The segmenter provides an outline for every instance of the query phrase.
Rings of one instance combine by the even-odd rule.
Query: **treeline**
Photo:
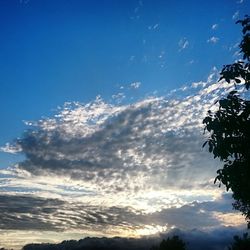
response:
[[[145,250],[151,248],[147,246],[151,246],[155,243],[152,243],[152,239],[144,239],[146,240],[127,238],[118,238],[120,237],[108,238],[105,237],[101,238],[92,238],[88,237],[86,238],[78,241],[74,240],[64,241],[58,244],[29,244],[23,247],[23,250]],[[153,242],[157,243],[157,241],[153,240]]]
[[[117,237],[113,238],[86,238],[78,241],[74,240],[64,241],[58,244],[48,244],[50,243],[42,244],[29,244],[24,246],[22,250],[201,250],[199,249],[206,250],[224,249],[231,250],[250,250],[250,238],[246,232],[243,237],[235,236],[234,240],[231,244],[223,241],[218,243],[206,241],[200,242],[202,241],[193,242],[195,241],[185,241],[176,235],[167,238],[162,240],[154,238],[139,239],[127,238],[121,238]],[[1,250],[6,250],[4,249],[0,249]]]

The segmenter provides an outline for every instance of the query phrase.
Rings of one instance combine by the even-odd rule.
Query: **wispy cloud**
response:
[[[141,85],[141,82],[134,82],[130,84],[130,87],[134,89],[138,89]]]
[[[148,29],[151,30],[155,30],[159,28],[159,24],[158,23],[153,25],[148,26]]]
[[[112,95],[112,99],[116,101],[117,103],[121,103],[126,97],[125,94],[120,92],[120,93]]]
[[[219,40],[219,38],[214,36],[213,36],[206,41],[209,43],[216,44]]]
[[[9,143],[5,143],[7,144],[3,147],[0,147],[0,150],[6,152],[6,153],[10,153],[15,154],[22,151],[22,149],[17,146],[19,145],[16,145],[14,146]]]
[[[178,43],[179,49],[179,51],[181,51],[185,49],[189,46],[189,40],[188,42],[187,38],[181,38]]]
[[[10,230],[18,230],[20,229],[27,230],[62,231],[73,230],[86,230],[95,231],[107,236],[113,236],[112,229],[117,232],[121,231],[125,232],[129,228],[128,233],[135,234],[138,229],[143,228],[150,225],[154,225],[163,228],[169,229],[174,227],[185,230],[192,228],[211,229],[223,225],[230,226],[230,220],[226,220],[225,225],[220,214],[226,215],[229,211],[234,226],[242,226],[244,223],[244,218],[237,213],[231,211],[230,206],[232,202],[231,195],[222,195],[216,201],[194,202],[178,207],[175,206],[148,213],[128,207],[107,206],[103,205],[96,206],[85,203],[77,202],[69,202],[65,200],[53,199],[46,199],[39,197],[20,195],[0,195],[0,212],[5,216],[1,219],[0,226],[1,229]]]
[[[212,30],[216,30],[218,28],[218,24],[213,24],[211,27]]]
[[[235,20],[239,18],[239,13],[240,15],[239,11],[237,11],[233,14],[232,19]]]

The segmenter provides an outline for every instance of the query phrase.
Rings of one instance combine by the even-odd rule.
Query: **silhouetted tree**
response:
[[[186,245],[184,241],[182,240],[177,236],[173,236],[172,238],[168,238],[163,240],[162,241],[159,246],[154,246],[150,249],[153,250],[184,250],[186,249],[185,246]]]
[[[250,248],[250,238],[249,238],[247,233],[245,233],[241,239],[239,236],[234,236],[234,241],[232,245],[227,249],[232,250],[249,250]]]
[[[231,189],[235,200],[233,204],[234,208],[242,212],[245,216],[248,223],[248,227],[250,227],[250,101],[246,99],[247,93],[245,93],[245,98],[238,88],[239,85],[243,86],[248,90],[250,87],[250,17],[246,15],[243,20],[236,21],[242,25],[243,38],[239,46],[243,58],[241,60],[229,65],[225,65],[220,73],[221,77],[219,80],[225,79],[228,83],[233,82],[236,90],[230,92],[226,98],[219,100],[219,109],[215,112],[208,111],[208,115],[203,121],[206,130],[210,133],[210,137],[206,141],[203,146],[208,145],[209,152],[213,153],[215,159],[217,157],[224,163],[223,168],[218,170],[215,182],[218,181],[226,186],[227,191]]]

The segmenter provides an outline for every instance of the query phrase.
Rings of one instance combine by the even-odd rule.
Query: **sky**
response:
[[[1,0],[0,5],[0,25],[1,29],[0,50],[0,112],[1,116],[0,131],[0,229],[1,235],[0,246],[17,249],[30,242],[59,242],[66,239],[79,239],[89,236],[101,236],[140,237],[169,231],[174,229],[187,230],[195,229],[207,232],[232,228],[236,230],[246,228],[244,218],[232,208],[231,194],[213,184],[216,171],[221,165],[201,146],[205,140],[202,121],[208,109],[216,109],[215,101],[234,87],[222,81],[217,83],[219,72],[223,65],[231,63],[240,58],[238,45],[241,39],[241,26],[234,23],[249,13],[250,5],[248,0],[197,1],[148,0],[106,1],[32,0]]]

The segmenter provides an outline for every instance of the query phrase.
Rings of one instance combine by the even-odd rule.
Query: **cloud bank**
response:
[[[214,163],[210,160],[211,156],[201,149],[201,145],[204,140],[202,133],[202,119],[217,97],[217,93],[221,90],[220,85],[212,84],[192,95],[188,95],[188,89],[182,92],[188,96],[182,98],[168,99],[161,97],[150,97],[130,105],[116,105],[108,104],[99,98],[93,102],[85,105],[77,103],[67,103],[55,117],[41,120],[37,122],[27,123],[30,127],[14,145],[5,146],[5,152],[20,152],[25,155],[25,160],[17,164],[16,169],[19,174],[37,176],[54,175],[80,181],[93,191],[110,191],[115,192],[132,190],[132,192],[142,189],[156,189],[161,187],[184,188],[201,185],[210,179]],[[206,83],[196,83],[192,88],[199,88]]]
[[[205,139],[202,122],[208,109],[216,109],[215,101],[232,90],[233,85],[224,82],[213,83],[218,74],[214,68],[206,82],[197,82],[173,91],[168,96],[148,96],[132,104],[108,103],[98,97],[93,102],[85,104],[77,103],[67,103],[52,117],[33,122],[27,122],[28,128],[21,137],[1,149],[9,153],[18,153],[24,155],[24,160],[9,168],[0,171],[0,213],[4,216],[0,223],[0,228],[3,232],[19,230],[62,232],[79,232],[83,235],[97,235],[112,236],[116,235],[133,236],[148,235],[178,227],[185,231],[191,228],[197,228],[207,231],[223,226],[242,226],[245,222],[240,215],[231,210],[231,195],[223,195],[222,191],[213,186],[213,182],[216,170],[220,163],[215,161],[207,151],[201,147]]]
[[[137,232],[141,231],[149,225],[155,227],[160,226],[162,229],[175,227],[186,230],[190,228],[214,228],[218,225],[232,226],[240,224],[243,220],[237,214],[233,213],[230,208],[232,201],[230,194],[223,196],[214,201],[200,202],[194,202],[178,207],[164,208],[158,211],[146,213],[141,210],[136,210],[131,207],[101,206],[95,206],[84,203],[74,203],[58,199],[47,199],[24,195],[6,195],[0,195],[0,212],[2,216],[0,224],[0,229],[11,230],[41,230],[56,231],[79,230],[100,232],[104,235],[110,235],[108,232],[112,231],[118,234],[119,232],[129,230],[128,234],[131,236],[136,236]],[[229,211],[231,217],[235,220],[240,220],[232,222],[224,220],[219,216],[222,214],[226,215]]]

